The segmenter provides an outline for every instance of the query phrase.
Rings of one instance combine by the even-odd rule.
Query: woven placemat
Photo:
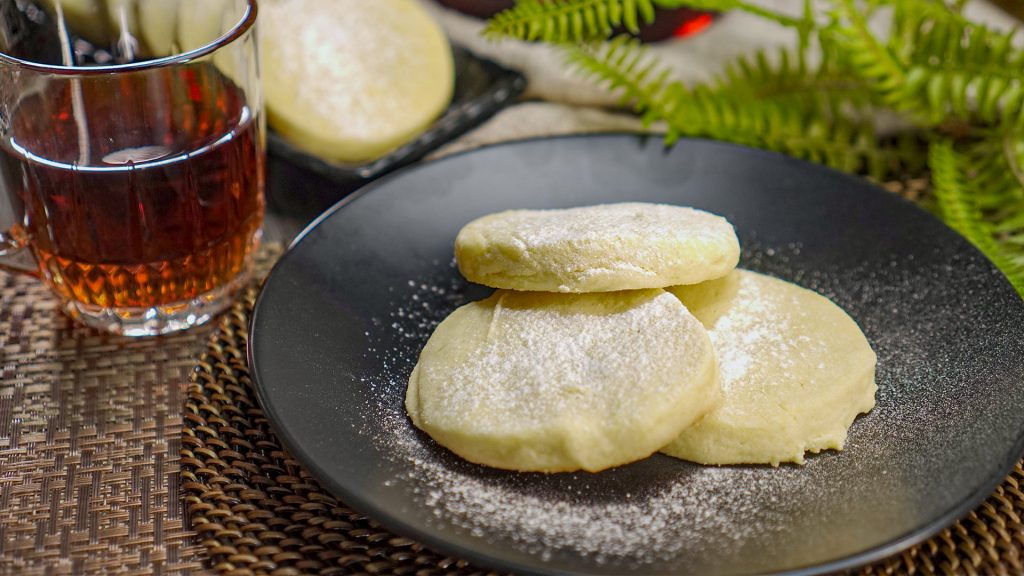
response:
[[[195,573],[203,569],[205,550],[190,538],[180,497],[178,459],[185,385],[215,325],[160,338],[134,339],[105,335],[76,324],[59,312],[57,299],[39,280],[0,273],[0,476],[0,574],[138,574]]]
[[[330,496],[281,446],[255,398],[246,358],[248,318],[257,292],[253,289],[221,322],[188,387],[181,461],[185,503],[193,526],[207,550],[213,568],[224,574],[240,575],[261,574],[479,574],[487,572],[461,560],[438,554],[411,540],[396,535]],[[857,571],[864,576],[896,574],[1023,574],[1024,496],[1024,469],[1020,462],[1001,487],[976,510],[934,538],[895,557]],[[889,189],[915,199],[926,192],[927,182],[919,179],[885,185]]]
[[[195,365],[219,325],[215,323],[160,338],[135,339],[103,334],[75,323],[59,311],[58,300],[42,282],[29,278],[0,272],[0,575],[124,574],[147,575],[210,573],[205,550],[186,521],[180,486],[179,456],[181,447],[182,407]],[[283,251],[279,244],[266,244],[256,256],[254,286]]]

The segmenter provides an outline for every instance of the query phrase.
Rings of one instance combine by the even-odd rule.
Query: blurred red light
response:
[[[674,33],[675,36],[682,37],[689,36],[698,33],[706,28],[715,20],[711,14],[702,14],[692,19],[689,19],[676,29]]]

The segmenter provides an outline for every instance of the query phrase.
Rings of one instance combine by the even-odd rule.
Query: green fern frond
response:
[[[878,39],[870,28],[864,15],[855,0],[841,0],[831,13],[832,21],[824,30],[828,43],[834,44],[846,57],[852,71],[869,84],[873,91],[887,104],[898,110],[908,112],[917,112],[914,104],[908,102],[904,95],[905,87],[909,80],[907,69],[890,46]]]
[[[954,149],[953,143],[947,139],[932,143],[929,152],[929,160],[938,208],[943,220],[970,241],[1001,269],[1018,292],[1024,297],[1024,249],[1006,241],[1004,234],[984,218],[982,211],[976,204],[974,194],[976,189],[967,172],[967,164],[964,157]]]
[[[483,35],[491,38],[510,37],[528,40],[541,40],[552,43],[578,42],[590,39],[607,38],[615,27],[622,26],[633,32],[638,31],[640,22],[653,22],[655,0],[517,0],[515,6],[499,13],[490,19]]]
[[[907,59],[910,81],[904,90],[903,98],[925,104],[934,118],[956,117],[966,119],[975,118],[984,123],[1024,127],[1024,87],[1021,72],[1024,68],[1024,52],[1013,46],[1013,33],[996,32],[984,26],[972,24],[958,17],[948,17],[944,19],[919,20],[910,38]]]
[[[997,219],[1004,217],[1000,212],[1007,210],[1013,211],[1015,206],[1024,205],[1024,137],[1017,135],[1008,135],[1001,137],[993,137],[968,145],[964,152],[973,182],[979,208],[993,215]]]
[[[604,83],[611,92],[618,94],[622,105],[630,105],[639,114],[647,126],[658,120],[664,120],[673,115],[678,101],[687,91],[679,82],[670,81],[668,70],[660,67],[636,41],[623,34],[601,45],[570,47],[566,49],[566,61],[580,71],[582,76]],[[675,139],[679,136],[670,128],[670,138]]]
[[[793,156],[829,165],[845,171],[867,171],[879,178],[887,172],[898,157],[895,151],[880,147],[870,123],[853,121],[836,111],[834,116],[823,115],[810,97],[800,106],[788,98],[767,98],[729,89],[729,83],[688,88],[677,81],[670,80],[668,71],[657,64],[637,41],[620,36],[605,44],[597,46],[568,48],[568,60],[585,75],[602,82],[640,115],[647,124],[660,119],[667,124],[669,144],[682,136],[701,136],[783,152]]]
[[[959,11],[940,0],[879,0],[882,4],[892,8],[892,29],[889,39],[889,47],[902,59],[908,58],[915,47],[915,37],[923,20],[946,22],[952,20],[967,23]]]
[[[964,156],[967,162],[971,188],[982,216],[991,227],[992,233],[998,242],[1011,252],[1024,269],[1024,136],[1007,135],[1000,139],[989,139],[966,146]]]
[[[608,38],[618,26],[636,34],[641,23],[653,22],[655,7],[670,9],[684,7],[717,11],[743,10],[786,26],[797,28],[804,35],[808,34],[814,22],[806,18],[796,18],[770,10],[744,0],[517,0],[514,6],[497,14],[489,20],[483,34],[490,38],[509,37],[532,41],[539,40],[551,43],[569,43]]]
[[[814,21],[806,9],[803,18],[798,18],[787,15],[744,0],[654,0],[659,7],[668,8],[686,7],[703,10],[723,12],[738,10],[746,12],[774,22],[786,27],[790,27],[800,30],[809,30],[814,28]]]
[[[757,101],[771,100],[783,104],[805,107],[813,107],[830,116],[841,114],[857,114],[863,116],[876,104],[868,84],[826,53],[817,66],[809,66],[800,52],[784,49],[778,51],[774,59],[761,50],[750,57],[741,56],[727,66],[721,76],[712,83],[717,93]]]
[[[876,0],[881,5],[890,6],[905,16],[916,16],[916,19],[931,19],[936,18],[946,20],[955,20],[967,23],[971,22],[962,15],[962,6],[952,5],[942,0]],[[896,14],[897,21],[901,20],[900,15]]]
[[[868,82],[883,102],[897,110],[915,117],[919,124],[934,126],[956,119],[1019,130],[1024,128],[1024,53],[1013,45],[1013,33],[999,32],[968,20],[955,10],[937,0],[886,0],[893,8],[893,32],[885,43],[871,31],[855,0],[843,0],[833,13],[833,21],[825,32],[850,59],[852,71]]]

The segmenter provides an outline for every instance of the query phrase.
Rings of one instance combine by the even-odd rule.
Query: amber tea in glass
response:
[[[253,0],[210,0],[212,7],[202,15],[208,38],[198,39],[194,29],[182,37],[176,3],[158,3],[169,11],[165,18],[143,18],[143,6],[120,3],[136,17],[110,18],[109,12],[66,14],[58,0],[1,15],[7,26],[7,44],[0,55],[0,194],[11,222],[4,239],[6,265],[31,269],[53,288],[73,316],[92,326],[129,335],[157,334],[196,325],[227,306],[244,277],[261,229],[263,217],[264,132],[253,26],[256,8]],[[13,23],[22,32],[21,43],[9,33]],[[90,19],[109,18],[101,28]],[[56,41],[61,53],[52,53]]]

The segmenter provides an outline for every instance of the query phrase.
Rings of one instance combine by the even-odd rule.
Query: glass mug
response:
[[[230,305],[233,295],[244,282],[253,251],[260,238],[264,212],[265,126],[259,77],[255,0],[0,0],[0,266],[38,276],[54,290],[71,316],[90,326],[130,336],[155,335],[199,325]]]

